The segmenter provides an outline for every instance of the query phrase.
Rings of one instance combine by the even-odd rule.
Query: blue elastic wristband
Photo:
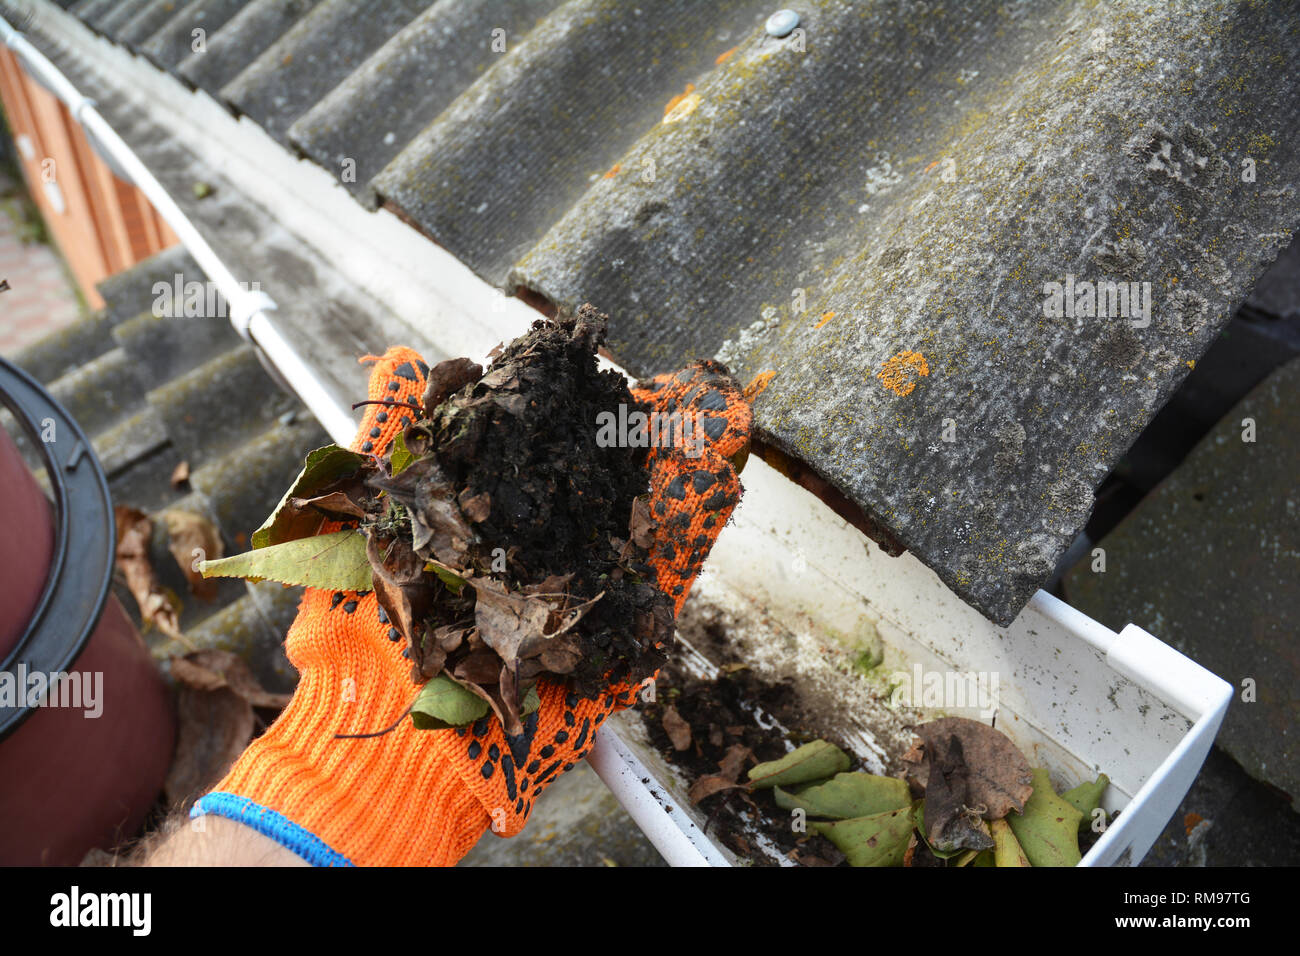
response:
[[[213,792],[204,796],[195,804],[190,813],[191,818],[210,814],[234,820],[248,826],[293,852],[314,866],[355,866],[352,861],[332,848],[318,837],[274,810],[261,806],[250,799],[225,792]]]

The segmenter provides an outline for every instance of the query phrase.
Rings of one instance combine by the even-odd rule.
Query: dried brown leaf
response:
[[[692,804],[697,804],[707,797],[726,790],[738,789],[740,785],[727,780],[723,776],[715,774],[698,778],[689,789],[688,796]]]
[[[372,572],[372,585],[377,600],[393,626],[406,641],[415,672],[425,677],[435,676],[442,666],[439,655],[445,660],[445,655],[439,650],[431,660],[425,661],[426,649],[422,640],[416,641],[417,635],[423,636],[417,623],[422,620],[430,602],[431,593],[422,577],[423,561],[416,556],[408,543],[401,539],[382,539],[373,533],[367,537],[366,553]]]
[[[212,691],[228,687],[253,706],[280,709],[287,705],[291,695],[275,693],[265,690],[242,658],[232,652],[209,649],[171,658],[171,674],[180,685],[197,690]]]
[[[298,510],[314,509],[332,517],[340,516],[358,518],[366,517],[364,510],[344,491],[338,490],[330,493],[309,498],[303,498],[295,497],[290,500],[290,506]]]
[[[922,724],[914,730],[924,743],[924,759],[920,765],[913,764],[915,777],[926,785],[928,797],[930,783],[928,776],[936,760],[944,761],[950,746],[949,741],[954,738],[960,742],[962,760],[968,769],[968,805],[983,808],[981,815],[985,820],[1000,819],[1012,810],[1021,811],[1033,790],[1031,771],[1027,761],[1012,741],[999,731],[977,721],[958,717],[948,717]],[[914,757],[915,746],[904,759]]]
[[[419,656],[418,668],[423,679],[430,679],[438,675],[446,665],[447,653],[436,642],[427,637],[422,643],[422,652]]]
[[[460,625],[444,625],[432,632],[432,639],[443,652],[449,654],[455,651],[465,639],[468,628]]]
[[[448,397],[465,386],[482,378],[482,367],[467,358],[461,357],[440,362],[430,368],[426,380],[426,386],[421,402],[427,416],[431,416],[434,409]]]
[[[582,655],[580,644],[576,639],[567,634],[547,639],[541,653],[537,659],[540,668],[558,675],[570,674],[581,661]]]
[[[372,564],[372,585],[378,603],[388,618],[390,623],[408,642],[409,646],[414,628],[414,617],[410,601],[402,587],[395,584]]]
[[[123,575],[128,589],[136,601],[142,620],[146,626],[153,626],[163,633],[187,647],[192,647],[179,628],[180,607],[173,595],[163,590],[157,579],[150,557],[150,542],[152,535],[152,521],[144,511],[117,504],[114,509],[117,534],[116,565]]]
[[[511,590],[499,582],[484,578],[475,578],[472,582],[476,595],[475,618],[479,634],[483,641],[496,652],[504,663],[511,664],[520,656],[520,645],[530,638],[544,638],[546,626],[554,609],[551,604],[543,598]]]
[[[515,735],[523,731],[517,713],[512,717],[512,711],[503,698],[498,680],[500,676],[499,671],[491,683],[482,683],[463,680],[457,681],[488,704],[508,734]]]
[[[458,496],[458,502],[466,518],[475,523],[484,521],[491,514],[491,497],[486,491],[470,497],[467,489]]]
[[[513,666],[503,666],[500,672],[497,688],[504,714],[502,724],[507,735],[516,735],[523,732],[521,707],[524,697],[536,682],[536,676],[526,680],[519,678],[517,665]]]
[[[946,740],[927,738],[936,745],[926,744],[931,756],[924,807],[924,823],[926,840],[932,848],[944,853],[960,849],[984,850],[993,848],[993,840],[980,816],[983,806],[974,806],[969,794],[970,770],[964,758],[961,738],[951,733]]]
[[[194,512],[172,509],[163,514],[169,537],[168,549],[186,577],[191,593],[205,601],[213,601],[217,595],[220,583],[214,578],[206,578],[195,568],[198,561],[221,558],[225,553],[220,533],[214,524],[205,517]]]
[[[466,684],[493,684],[497,682],[502,664],[501,659],[493,650],[484,648],[472,652],[458,661],[453,670],[453,675]]]
[[[746,761],[752,757],[752,751],[743,744],[737,743],[730,747],[719,763],[719,773],[707,775],[696,780],[687,793],[692,804],[697,804],[704,799],[716,793],[742,787],[737,781]]]
[[[638,547],[648,551],[655,542],[655,533],[658,527],[651,514],[648,498],[639,497],[634,500],[630,520],[630,540]]]
[[[411,518],[413,548],[422,558],[439,560],[455,567],[464,567],[468,562],[470,547],[477,539],[456,500],[456,492],[431,456],[414,461],[396,476],[373,475],[366,481],[371,487],[388,493],[392,499],[404,506]]]
[[[669,704],[665,709],[662,718],[662,725],[676,751],[685,751],[691,746],[692,737],[690,725],[683,719],[673,705]]]
[[[182,685],[178,694],[178,736],[175,754],[164,783],[164,794],[169,803],[186,807],[220,780],[252,739],[255,721],[252,705],[232,688],[200,689]]]
[[[561,575],[549,575],[541,581],[531,585],[527,585],[522,588],[523,593],[534,596],[545,596],[566,597],[570,581],[573,577],[572,573]]]
[[[738,743],[730,746],[719,765],[721,775],[726,779],[734,781],[738,779],[746,761],[752,757],[752,751],[745,745]]]

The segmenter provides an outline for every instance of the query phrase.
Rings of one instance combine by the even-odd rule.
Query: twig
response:
[[[410,713],[413,708],[414,701],[412,701],[393,724],[386,729],[370,733],[350,734],[335,734],[333,739],[360,739],[378,737],[386,734],[396,729],[401,723]]]
[[[390,407],[402,407],[410,409],[424,415],[424,409],[416,404],[388,399],[383,400],[373,400],[359,401],[351,406],[352,410],[368,405],[382,405]]]

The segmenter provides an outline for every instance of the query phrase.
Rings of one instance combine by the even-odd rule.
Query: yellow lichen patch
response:
[[[756,374],[753,378],[744,388],[743,393],[746,400],[752,405],[768,386],[777,373],[773,370],[765,370]]]
[[[836,312],[832,311],[824,312],[814,327],[814,329],[820,329],[829,323],[835,316]]]
[[[738,49],[738,46],[734,46],[719,55],[715,60],[715,65],[720,65],[727,61]]]
[[[608,179],[612,178],[618,174],[622,167],[622,163],[616,163],[605,173],[603,178]]]
[[[684,92],[672,98],[665,107],[665,111],[663,119],[663,124],[669,124],[677,122],[689,116],[698,106],[701,100],[700,94],[694,92],[694,84],[687,83]]]
[[[908,396],[917,386],[912,373],[925,377],[929,375],[930,371],[927,361],[921,353],[909,350],[905,350],[892,357],[885,362],[877,376],[884,386],[900,396]]]

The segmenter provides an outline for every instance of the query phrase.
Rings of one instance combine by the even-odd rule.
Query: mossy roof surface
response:
[[[636,375],[660,372],[702,354],[722,357],[742,380],[774,372],[755,409],[763,438],[814,468],[992,620],[1009,622],[1049,574],[1089,516],[1095,489],[1192,367],[1298,225],[1300,4],[1218,0],[1171,2],[896,2],[798,1],[799,29],[780,39],[763,29],[776,4],[736,0],[466,0],[382,5],[382,14],[344,0],[252,0],[228,18],[178,69],[330,171],[362,202],[386,204],[497,286],[527,289],[565,307],[589,301],[612,316],[612,353]],[[1048,316],[1045,282],[1129,282],[1150,299],[1150,317]],[[108,36],[133,19],[100,17]]]

